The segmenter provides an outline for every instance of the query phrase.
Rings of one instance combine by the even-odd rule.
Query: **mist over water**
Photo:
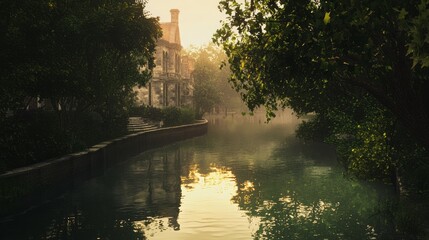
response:
[[[140,154],[109,170],[105,175],[94,179],[75,189],[71,190],[61,198],[1,226],[0,239],[226,239],[230,240],[239,239],[387,239],[393,231],[388,218],[377,213],[377,206],[390,197],[387,190],[352,181],[344,177],[332,147],[318,143],[302,143],[293,136],[298,120],[285,111],[267,125],[263,115],[253,116],[209,116],[209,133],[205,136],[185,141]]]

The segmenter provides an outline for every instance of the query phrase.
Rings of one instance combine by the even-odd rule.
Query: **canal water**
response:
[[[353,181],[344,176],[342,168],[337,162],[335,153],[328,145],[301,142],[294,137],[297,120],[288,113],[284,113],[267,125],[263,116],[222,116],[210,117],[209,131],[206,136],[195,138],[140,154],[110,169],[102,176],[93,179],[74,189],[70,189],[63,196],[0,225],[0,239],[173,239],[200,240],[220,239],[224,240],[255,239],[389,239],[394,230],[387,215],[380,213],[380,206],[390,198],[388,188]]]

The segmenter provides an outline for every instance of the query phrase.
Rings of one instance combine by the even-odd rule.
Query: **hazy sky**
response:
[[[210,42],[213,34],[220,26],[220,20],[224,17],[217,8],[219,0],[148,0],[146,7],[146,10],[154,17],[160,16],[161,22],[170,22],[170,10],[175,8],[180,10],[179,19],[179,25],[180,29],[182,46],[187,49],[191,45],[199,46],[204,45]]]

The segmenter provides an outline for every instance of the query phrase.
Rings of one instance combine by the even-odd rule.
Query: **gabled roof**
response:
[[[175,44],[181,45],[180,34],[179,27],[177,23],[174,23],[168,22],[166,23],[160,23],[162,30],[163,34],[161,39],[162,39],[170,43]]]

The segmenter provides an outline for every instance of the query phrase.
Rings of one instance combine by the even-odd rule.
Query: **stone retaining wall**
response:
[[[207,131],[208,125],[206,119],[194,124],[158,129],[145,132],[141,132],[135,133],[109,141],[103,142],[84,151],[67,155],[60,158],[51,160],[26,167],[13,170],[0,175],[0,219],[10,216],[17,213],[21,213],[33,207],[41,204],[62,194],[68,189],[77,185],[88,179],[103,174],[106,169],[130,157],[138,154],[144,151],[169,144],[178,141],[198,136],[204,135]]]

